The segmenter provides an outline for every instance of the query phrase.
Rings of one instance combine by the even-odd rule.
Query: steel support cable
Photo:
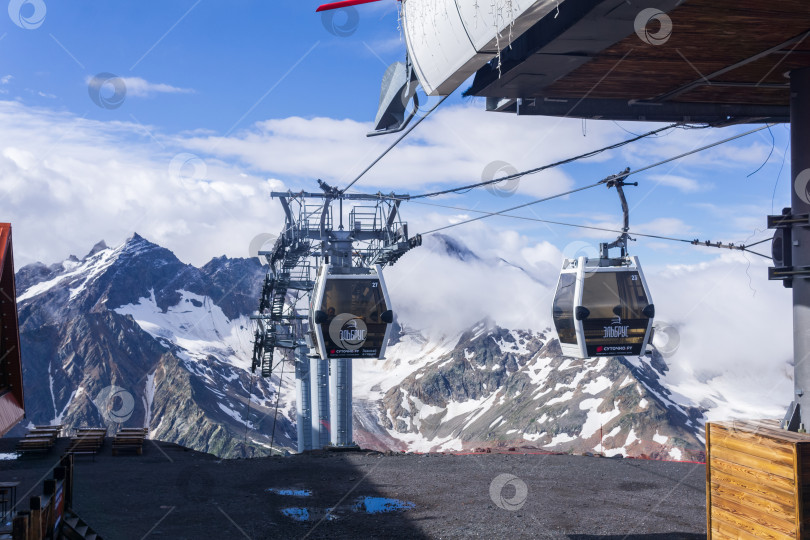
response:
[[[652,136],[664,131],[683,126],[688,126],[687,129],[698,129],[703,126],[691,126],[681,123],[675,123],[640,135],[636,135],[632,138],[598,149],[562,160],[510,175],[489,180],[449,189],[406,197],[399,197],[387,196],[383,194],[377,194],[382,198],[392,200],[408,201],[418,199],[433,197],[445,194],[463,192],[469,191],[475,188],[519,178],[580,160],[588,158],[609,150],[616,149],[641,139]]]
[[[670,162],[720,145],[754,133],[765,129],[769,129],[773,124],[766,124],[766,125],[732,136],[678,155],[642,168],[630,172],[625,176],[630,176]]]
[[[678,123],[674,123],[614,144],[582,154],[521,172],[494,179],[449,189],[428,193],[411,196],[403,200],[411,200],[425,198],[474,189],[492,184],[519,178],[528,175],[540,172],[594,156],[609,150],[616,149],[650,136],[652,136],[664,131],[676,128],[682,124]]]
[[[386,155],[428,116],[440,106],[450,95],[445,95],[438,102],[422,116],[420,117],[409,127],[371,163],[346,186],[340,193],[342,193],[348,190],[356,183]],[[318,207],[318,210],[313,211],[312,215],[321,210],[326,203],[325,202]],[[286,233],[290,228],[288,227],[282,231],[282,235]]]
[[[591,157],[608,150],[616,149],[641,139],[655,135],[663,131],[679,127],[687,129],[699,129],[706,126],[693,126],[682,123],[675,123],[634,137],[609,146],[563,160],[524,171],[498,178],[439,191],[405,197],[395,197],[377,194],[382,198],[406,201],[471,190],[479,187],[519,178],[532,174]],[[765,125],[694,150],[644,168],[633,171],[627,175],[637,173],[695,153],[756,132],[761,130],[770,128],[773,124]]]
[[[589,189],[604,184],[607,180],[607,178],[593,184],[547,197],[495,212],[488,212],[484,215],[441,227],[422,233],[420,234],[423,236],[430,234],[453,227],[498,215],[503,215],[507,212],[526,207],[553,199]]]
[[[676,156],[648,165],[639,169],[604,179],[589,185],[562,193],[539,199],[533,201],[499,211],[494,212],[490,212],[485,215],[451,224],[422,233],[423,236],[443,230],[498,215],[503,215],[507,212],[526,207],[588,189],[601,185],[607,182],[609,178],[614,178],[619,177],[626,178],[630,176],[662,165],[740,138],[770,127],[770,123],[766,125],[744,132],[680,154]]]
[[[357,182],[386,155],[414,129],[430,114],[434,111],[450,96],[446,95],[441,98],[438,103],[428,110],[424,115],[419,118],[409,127],[387,148],[370,164],[344,188],[340,193],[344,192],[350,188]]]
[[[497,214],[485,211],[462,207],[422,202],[414,202],[417,204],[439,207],[456,210],[484,214],[488,217],[491,215],[495,215],[528,221],[593,230],[615,233],[622,233],[622,230],[609,228],[562,222],[557,221],[510,214]],[[764,243],[773,239],[769,237],[749,245],[743,244],[736,245],[732,243],[716,243],[709,241],[692,240],[680,238],[629,231],[630,235],[686,243],[697,246],[746,251],[770,259],[768,256],[749,250],[748,248]],[[426,235],[431,233],[422,233]]]

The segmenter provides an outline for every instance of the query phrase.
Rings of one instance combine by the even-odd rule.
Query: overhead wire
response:
[[[775,149],[775,138],[769,124],[768,128],[772,141],[772,146],[769,153],[767,157],[761,165],[755,170],[747,175],[746,178],[748,178],[752,176],[758,172],[769,162],[772,155]]]
[[[694,154],[726,143],[770,127],[770,123],[766,125],[705,145],[632,171],[611,176],[589,185],[532,201],[499,211],[488,213],[484,215],[444,226],[422,233],[423,236],[454,227],[462,225],[497,215],[501,215],[514,210],[530,206],[592,188],[607,183],[609,179],[618,177],[625,178],[630,176]],[[518,176],[522,176],[526,172],[499,179],[501,181]],[[410,200],[422,198],[422,196],[410,197]],[[478,186],[493,182],[489,181],[484,183],[479,183]],[[458,189],[465,189],[471,186],[466,186]]]
[[[641,134],[617,143],[568,158],[513,174],[497,178],[448,189],[405,197],[394,197],[383,195],[380,197],[385,198],[403,200],[412,200],[433,197],[451,193],[464,192],[477,188],[514,179],[520,178],[527,175],[533,174],[591,157],[595,156],[606,151],[616,149],[648,137],[654,136],[662,132],[684,126],[684,124],[678,123],[675,123]],[[688,129],[696,129],[694,126]]]
[[[421,116],[409,127],[390,145],[358,175],[342,190],[344,192],[350,188],[356,183],[401,141],[423,121],[427,116],[438,108],[450,95],[445,95],[431,108],[427,110],[425,114]]]
[[[536,204],[582,191],[596,187],[605,183],[605,179],[589,185],[550,196],[532,201],[496,212],[488,212],[484,215],[444,226],[422,233],[420,235],[425,236],[443,230],[498,215],[502,215],[508,212]]]
[[[617,229],[557,221],[518,215],[502,213],[498,214],[481,210],[455,206],[423,202],[415,202],[417,204],[440,207],[454,210],[484,214],[488,217],[494,215],[535,222],[586,229],[617,233],[622,234],[624,231]],[[747,249],[773,239],[769,237],[751,244],[740,244],[705,241],[687,239],[653,234],[628,231],[630,235],[686,243],[698,246],[745,251],[770,259],[768,256]],[[431,234],[431,232],[421,234],[423,234],[424,235]]]

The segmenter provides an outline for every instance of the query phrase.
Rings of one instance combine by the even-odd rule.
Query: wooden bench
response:
[[[78,428],[74,436],[70,440],[70,445],[67,452],[74,454],[96,454],[103,445],[105,440],[106,432],[106,428]]]
[[[61,424],[57,425],[47,425],[35,426],[32,431],[55,431],[59,433],[64,429],[64,425]]]
[[[56,442],[58,435],[62,428],[61,424],[56,426],[37,426],[33,429],[28,431],[24,437],[17,443],[17,452],[38,451],[49,451]]]
[[[49,438],[55,441],[57,438],[57,433],[52,431],[41,432],[35,431],[30,431],[23,437],[27,439],[36,438]]]
[[[134,450],[137,455],[142,455],[143,449],[143,443],[148,432],[148,428],[122,428],[115,437],[112,444],[112,455],[118,455],[118,450]]]
[[[19,440],[16,447],[17,452],[44,451],[49,451],[54,446],[55,438],[51,437],[26,437]]]

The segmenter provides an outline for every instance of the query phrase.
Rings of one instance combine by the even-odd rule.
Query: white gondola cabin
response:
[[[312,296],[310,311],[310,327],[316,352],[322,359],[357,358],[383,359],[393,321],[393,313],[380,266],[372,268],[342,268],[324,264],[319,270]]]
[[[553,321],[558,334],[562,352],[567,356],[582,358],[604,356],[624,356],[643,355],[652,337],[652,328],[655,311],[645,278],[636,256],[627,256],[616,259],[606,259],[582,257],[564,260],[553,304]]]

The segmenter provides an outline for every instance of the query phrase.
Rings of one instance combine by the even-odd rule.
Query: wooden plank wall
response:
[[[805,500],[810,494],[810,478],[810,436],[782,431],[775,421],[707,423],[707,520],[710,539],[742,538],[799,539],[807,519],[805,512],[810,506],[810,501]]]

